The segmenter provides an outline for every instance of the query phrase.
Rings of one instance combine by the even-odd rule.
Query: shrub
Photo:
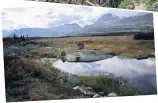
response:
[[[154,33],[135,33],[133,37],[133,39],[138,40],[154,40]]]
[[[106,77],[102,76],[77,76],[79,81],[78,84],[79,85],[84,85],[90,87],[91,87],[97,92],[104,92],[106,95],[112,92],[114,92],[121,95],[125,96],[126,95],[134,95],[136,94],[135,89],[129,88],[126,86],[122,86],[120,82],[111,78]]]
[[[37,100],[45,100],[58,99],[69,98],[73,97],[74,93],[72,87],[68,86],[66,86],[68,76],[57,69],[52,67],[50,67],[50,63],[49,62],[46,64],[45,65],[39,64],[33,60],[29,59],[22,59],[14,57],[4,57],[5,78],[6,88],[6,100],[7,102],[11,102]],[[60,79],[64,80],[63,81],[62,85],[59,80]]]

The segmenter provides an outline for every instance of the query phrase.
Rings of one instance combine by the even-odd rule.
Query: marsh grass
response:
[[[85,43],[85,47],[84,49],[92,50],[96,50],[106,52],[122,53],[122,52],[124,53],[119,56],[126,57],[128,57],[133,58],[131,57],[136,57],[143,54],[151,54],[153,53],[155,49],[154,44],[154,40],[134,40],[132,35],[130,36],[102,36],[84,37],[74,37],[60,38],[44,39],[38,40],[36,41],[45,42],[50,42],[56,44],[61,44],[62,46],[57,47],[56,50],[59,53],[64,50],[65,51],[78,51],[76,43],[80,41],[83,41],[84,45]]]

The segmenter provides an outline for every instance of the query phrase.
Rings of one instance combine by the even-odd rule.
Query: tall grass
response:
[[[109,78],[101,76],[78,76],[78,81],[79,79],[78,85],[84,85],[90,87],[91,87],[97,92],[104,92],[105,94],[106,95],[107,95],[112,92],[114,92],[121,96],[125,96],[136,95],[136,92],[134,88],[130,88],[124,85],[120,85],[122,84],[118,81],[111,78]]]

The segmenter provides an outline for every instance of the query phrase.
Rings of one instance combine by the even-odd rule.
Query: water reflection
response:
[[[95,62],[87,63],[74,63],[66,62],[64,63],[61,61],[60,60],[54,63],[53,65],[57,68],[67,72],[75,74],[88,75],[107,75],[114,74],[114,77],[123,77],[128,79],[131,84],[145,90],[142,91],[149,93],[147,94],[152,94],[157,92],[156,87],[156,69],[155,58],[151,58],[142,60],[132,59],[121,59],[117,57],[113,57],[113,58],[108,59]]]

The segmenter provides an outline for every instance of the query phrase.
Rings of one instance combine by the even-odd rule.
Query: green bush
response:
[[[21,59],[14,57],[4,57],[5,78],[6,94],[6,101],[9,102],[25,101],[40,100],[48,100],[53,99],[68,98],[69,96],[70,95],[65,93],[67,93],[71,93],[72,89],[72,88],[65,87],[65,85],[60,84],[59,77],[60,72],[58,69],[54,68],[50,68],[50,64],[49,63],[42,66],[38,68],[25,67]],[[66,97],[59,96],[61,89],[63,93],[64,92],[66,96]],[[44,68],[47,67],[49,68]],[[66,79],[65,77],[64,79]]]
[[[119,6],[119,8],[121,8],[126,9],[128,5],[131,5],[133,3],[132,0],[125,0],[121,1],[121,2]]]
[[[111,78],[109,78],[101,76],[77,76],[78,80],[79,80],[78,85],[82,86],[81,85],[87,86],[93,88],[95,92],[104,92],[105,94],[106,95],[112,92],[115,92],[116,94],[126,96],[131,95],[135,95],[136,93],[135,89],[131,88],[129,88],[126,86],[120,85],[122,84],[118,81]]]
[[[154,40],[154,33],[135,33],[133,37],[133,39],[138,40]]]

